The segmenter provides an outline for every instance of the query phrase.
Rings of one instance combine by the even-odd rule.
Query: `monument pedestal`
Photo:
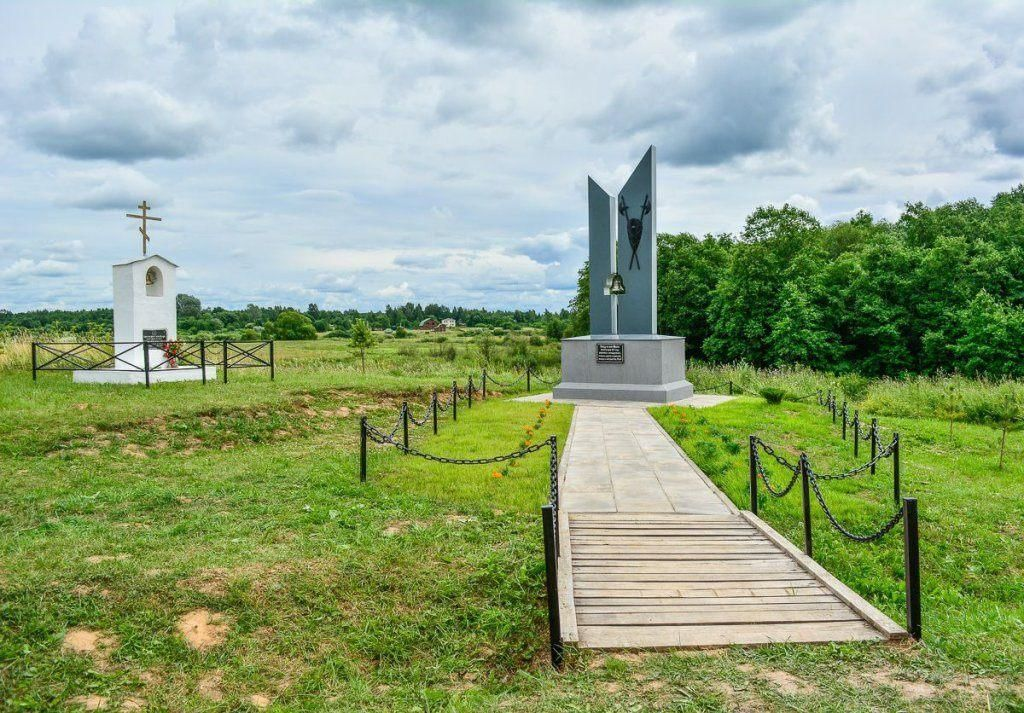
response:
[[[146,384],[146,372],[127,369],[94,369],[92,370],[75,370],[72,374],[74,383],[102,384]],[[189,381],[201,381],[203,377],[202,367],[197,366],[181,366],[183,367],[154,369],[149,372],[149,383],[155,383]],[[206,380],[211,381],[216,380],[218,371],[215,365],[205,366]]]
[[[693,395],[693,386],[685,378],[685,338],[657,335],[590,335],[562,340],[562,380],[553,390],[554,399],[630,401],[666,403],[684,399]]]

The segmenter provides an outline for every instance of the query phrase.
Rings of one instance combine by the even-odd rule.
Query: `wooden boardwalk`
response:
[[[644,409],[579,404],[566,450],[562,489],[566,493],[559,523],[562,541],[559,565],[562,595],[563,638],[586,648],[660,648],[893,639],[907,636],[904,630],[829,574],[753,514],[737,510],[660,428]]]

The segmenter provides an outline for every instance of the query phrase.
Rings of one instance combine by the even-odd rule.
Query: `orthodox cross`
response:
[[[141,219],[142,223],[139,229],[142,236],[143,255],[145,256],[147,252],[147,245],[150,239],[146,231],[146,226],[147,220],[158,221],[162,221],[162,218],[151,216],[146,213],[150,208],[145,200],[137,207],[141,210],[141,215],[135,214],[125,214],[130,218]]]

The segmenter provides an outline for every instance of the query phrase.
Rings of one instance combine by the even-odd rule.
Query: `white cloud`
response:
[[[414,293],[407,282],[402,281],[399,285],[392,285],[379,289],[375,293],[378,297],[390,299],[410,300],[414,297]]]
[[[36,261],[29,259],[19,259],[7,267],[0,270],[0,277],[14,281],[18,281],[30,277],[49,278],[64,277],[75,274],[78,266],[70,262],[48,259]]]
[[[786,203],[813,214],[817,214],[820,210],[820,205],[818,201],[812,197],[796,193],[791,195],[786,199]]]

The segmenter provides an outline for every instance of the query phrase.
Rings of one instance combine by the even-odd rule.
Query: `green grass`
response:
[[[986,701],[949,686],[968,674],[986,679],[994,709],[1020,709],[1020,471],[992,472],[995,433],[964,457],[941,441],[942,424],[905,423],[907,490],[921,496],[925,543],[926,646],[907,649],[875,645],[783,646],[704,653],[598,654],[571,649],[564,674],[548,667],[539,506],[547,498],[547,453],[527,456],[502,474],[497,466],[445,466],[371,446],[368,483],[358,483],[358,418],[385,426],[408,399],[418,415],[431,390],[464,378],[478,362],[399,354],[392,339],[364,376],[342,342],[279,343],[279,378],[272,383],[254,370],[225,385],[166,384],[151,389],[72,385],[65,375],[42,375],[35,385],[24,371],[0,372],[0,708],[15,710],[73,709],[76,696],[102,696],[113,711],[132,698],[155,710],[246,710],[257,693],[279,710],[631,711],[800,710],[848,711],[976,708]],[[774,428],[794,448],[840,453],[835,433],[810,411],[784,404],[774,410],[752,400],[706,410],[684,445],[742,505],[745,462],[722,439],[741,439],[752,426]],[[427,426],[412,430],[412,445],[430,453],[475,457],[515,450],[543,405],[491,399],[460,410],[457,424],[444,415],[436,438]],[[902,600],[896,543],[868,549],[831,542],[821,522],[816,524],[822,561],[898,619]],[[203,608],[224,616],[226,641],[204,652],[188,647],[175,628],[183,614]],[[106,657],[64,653],[61,642],[72,628],[92,629],[117,642]],[[532,441],[554,433],[563,444],[572,412],[554,404]],[[865,506],[865,523],[886,508],[879,495],[851,491],[844,497],[844,515]],[[791,502],[763,504],[765,518],[794,537]],[[912,703],[898,691],[904,680],[929,682],[938,689],[934,697]],[[777,682],[784,671],[810,687],[792,691]],[[699,443],[714,441],[717,452],[707,460]]]

